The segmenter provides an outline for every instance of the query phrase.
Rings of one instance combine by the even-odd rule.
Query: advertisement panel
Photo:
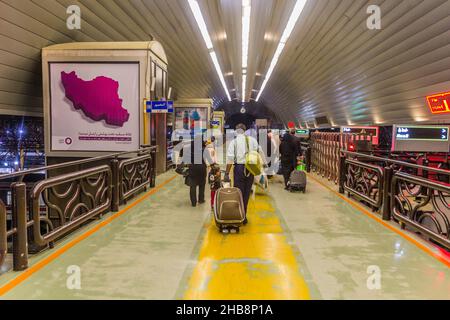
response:
[[[181,131],[200,130],[204,130],[208,129],[208,108],[202,107],[197,107],[191,106],[193,107],[179,107],[175,108],[175,130]]]
[[[140,124],[141,108],[139,88],[139,62],[131,62],[97,63],[92,62],[82,63],[53,62],[49,64],[50,72],[50,109],[51,151],[81,151],[110,152],[131,151],[139,149],[140,143]]]

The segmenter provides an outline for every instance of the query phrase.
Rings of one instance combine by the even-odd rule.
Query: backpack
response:
[[[258,151],[251,151],[250,148],[249,143],[249,139],[246,135],[246,148],[247,152],[245,156],[245,167],[249,173],[250,173],[255,176],[258,176],[262,174],[263,170],[263,161]]]

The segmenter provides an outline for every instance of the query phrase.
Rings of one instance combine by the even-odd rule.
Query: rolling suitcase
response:
[[[301,191],[304,193],[306,192],[307,178],[306,173],[303,171],[294,170],[291,174],[290,177],[288,184],[288,188],[290,192]]]
[[[244,210],[244,206],[243,199],[241,191],[237,188],[222,188],[216,191],[214,206],[214,211],[215,221],[217,226],[221,232],[232,230],[239,232],[240,227],[243,225],[246,215]]]

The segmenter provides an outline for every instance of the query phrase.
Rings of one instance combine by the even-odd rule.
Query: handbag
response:
[[[175,171],[176,173],[185,177],[188,175],[189,167],[185,164],[182,161],[182,163],[177,165],[175,169]]]
[[[246,144],[247,152],[245,156],[245,167],[249,173],[250,173],[254,176],[258,176],[262,174],[263,170],[263,161],[259,152],[250,150],[249,141],[249,139],[246,135]]]

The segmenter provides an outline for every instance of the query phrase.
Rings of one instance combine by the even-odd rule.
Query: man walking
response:
[[[251,192],[254,180],[254,175],[247,170],[245,165],[247,153],[254,151],[259,152],[262,156],[262,151],[256,139],[250,136],[245,135],[246,127],[244,124],[237,124],[236,129],[237,135],[230,144],[227,151],[227,165],[225,177],[225,181],[230,181],[229,174],[234,163],[234,187],[240,189],[242,193],[244,204],[244,208],[246,213]],[[247,218],[244,223],[245,224],[249,223],[248,222]]]

